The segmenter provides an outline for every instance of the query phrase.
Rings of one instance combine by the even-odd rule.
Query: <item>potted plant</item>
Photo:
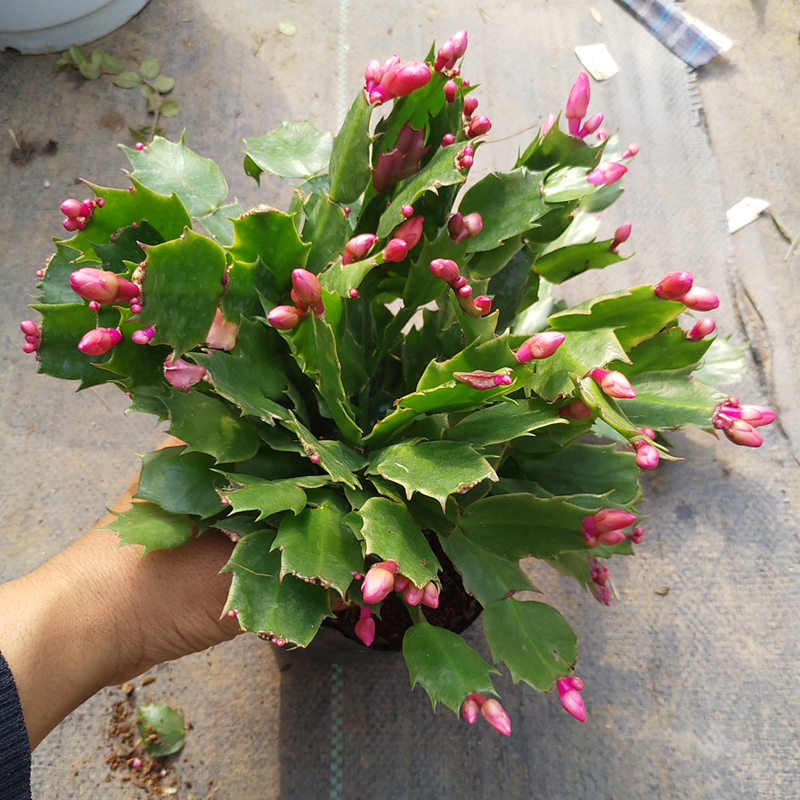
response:
[[[773,421],[774,412],[727,397],[693,377],[714,341],[715,322],[703,315],[681,328],[682,314],[713,310],[719,299],[684,271],[671,272],[659,282],[605,294],[571,307],[553,299],[551,288],[585,271],[616,264],[632,226],[622,224],[611,239],[596,241],[600,214],[621,195],[620,181],[638,150],[602,130],[602,113],[587,118],[590,82],[581,72],[565,106],[566,127],[552,114],[508,171],[491,173],[461,193],[491,125],[460,66],[468,38],[462,30],[420,62],[373,61],[337,137],[297,123],[245,141],[244,169],[257,181],[263,171],[299,181],[287,213],[264,205],[245,212],[236,202],[226,205],[227,185],[215,163],[163,138],[125,150],[133,167],[127,190],[88,185],[92,199],[63,201],[67,238],[39,275],[41,323],[24,321],[25,351],[36,354],[40,371],[89,386],[113,382],[131,397],[131,408],[165,419],[182,444],[144,455],[136,503],[110,525],[122,542],[149,550],[176,547],[214,527],[237,543],[225,570],[234,575],[225,613],[278,646],[308,646],[324,622],[369,646],[402,649],[413,682],[473,724],[479,714],[504,735],[512,728],[491,684],[496,670],[458,635],[480,612],[493,661],[541,692],[556,685],[565,710],[584,721],[575,635],[559,612],[538,598],[519,560],[532,556],[576,581],[603,603],[611,602],[607,562],[641,542],[639,472],[672,457],[665,433],[688,425],[723,433],[737,445],[760,446],[759,427]],[[373,126],[373,111],[391,101],[391,109]]]

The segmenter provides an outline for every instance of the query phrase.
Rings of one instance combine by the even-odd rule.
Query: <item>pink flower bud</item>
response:
[[[131,764],[132,768],[137,770],[142,768],[142,759],[138,757],[134,757],[131,762]]]
[[[377,603],[385,599],[392,590],[394,582],[394,573],[378,565],[374,565],[368,571],[362,583],[362,590],[364,601],[369,604]]]
[[[113,302],[119,304],[132,301],[140,295],[140,288],[134,283],[124,278],[118,276],[118,289]]]
[[[320,301],[322,294],[321,286],[317,277],[312,273],[304,269],[294,269],[291,277],[294,291],[302,304],[308,307]]]
[[[485,701],[480,709],[481,713],[484,718],[491,726],[502,734],[507,736],[511,736],[511,726],[509,717],[499,702],[492,698]]]
[[[463,216],[457,211],[450,219],[448,222],[448,233],[451,240],[457,242],[464,238],[467,235],[464,228]]]
[[[232,350],[235,346],[239,330],[239,326],[235,323],[226,321],[221,310],[218,308],[215,313],[215,317],[213,322],[206,337],[205,342],[210,348],[227,351]]]
[[[90,310],[97,312],[100,308],[101,306],[98,302],[93,300],[89,302],[88,306]]]
[[[618,227],[615,232],[612,242],[609,248],[611,252],[616,252],[619,245],[627,241],[630,235],[632,228],[632,223],[628,222]]]
[[[439,72],[445,69],[452,69],[455,63],[454,48],[452,40],[447,40],[439,49],[434,64],[435,71]]]
[[[626,159],[635,157],[638,153],[640,149],[638,143],[630,143],[622,153],[622,158]]]
[[[145,148],[145,144],[141,142],[136,142],[134,146],[137,151],[143,151]]]
[[[436,585],[431,581],[426,584],[423,590],[423,595],[421,601],[423,605],[435,609],[439,607],[439,594]]]
[[[386,246],[383,255],[384,261],[393,262],[401,262],[406,258],[408,251],[408,245],[403,239],[391,239]]]
[[[604,118],[604,113],[598,113],[587,120],[579,132],[578,136],[582,138],[595,132],[600,126]]]
[[[686,294],[679,298],[687,308],[698,311],[709,311],[715,309],[719,306],[719,298],[715,293],[708,289],[701,287],[693,286]]]
[[[70,277],[70,284],[72,288],[79,296],[89,300],[94,300],[104,304],[112,303],[116,298],[119,288],[119,278],[115,273],[93,268],[84,268],[72,273]]]
[[[104,198],[100,197],[96,198],[96,203],[98,208],[103,208],[105,202]]]
[[[348,294],[351,299],[357,299],[359,296],[359,290],[351,287],[348,291]]]
[[[600,531],[598,529],[594,516],[591,515],[584,518],[582,522],[582,530],[585,542],[590,548],[594,548],[598,546],[599,542]]]
[[[30,354],[36,352],[38,348],[38,345],[27,341],[21,346],[24,353]]]
[[[131,340],[135,343],[144,345],[149,343],[155,333],[154,329],[152,327],[134,331],[131,335]]]
[[[587,177],[588,182],[594,185],[611,185],[620,179],[627,171],[627,167],[617,162],[601,162]]]
[[[558,680],[557,685],[559,694],[559,698],[563,708],[575,718],[581,722],[586,722],[586,711],[585,706],[579,690],[569,678]],[[580,682],[581,690],[583,687],[582,681]]]
[[[456,281],[459,277],[459,267],[455,262],[449,259],[436,259],[431,261],[430,266],[431,272],[439,278],[450,284]]]
[[[604,393],[611,397],[618,398],[626,398],[628,399],[636,397],[635,392],[627,378],[622,374],[616,371],[611,371],[603,369],[593,369],[589,374],[598,384]]]
[[[464,29],[459,31],[450,38],[453,48],[453,58],[457,59],[462,58],[466,51],[468,43],[468,37],[467,30]]]
[[[76,199],[69,198],[63,202],[60,207],[61,212],[68,218],[74,219],[81,215],[81,202]]]
[[[770,424],[774,421],[776,414],[772,409],[765,407],[754,405],[746,404],[740,406],[739,410],[741,419],[750,424],[754,428]]]
[[[633,523],[636,519],[636,515],[620,509],[603,508],[593,516],[596,527],[600,534],[607,532],[621,529]]]
[[[640,544],[643,540],[644,535],[646,531],[641,527],[635,527],[632,532],[631,539],[634,544]]]
[[[535,334],[523,343],[515,354],[517,359],[522,364],[534,359],[543,359],[553,355],[566,338],[564,334],[556,331],[550,331],[536,334]]]
[[[381,77],[380,85],[393,97],[400,97],[405,96],[427,84],[431,77],[431,70],[425,63],[409,61],[395,64]]]
[[[465,98],[464,103],[464,116],[470,117],[473,115],[479,104],[478,98],[473,95],[470,95]]]
[[[20,328],[23,333],[27,335],[39,336],[39,328],[37,324],[32,320],[25,320],[20,323]]]
[[[458,166],[462,169],[468,169],[473,166],[474,160],[472,156],[463,156],[459,161]]]
[[[598,142],[603,142],[608,138],[608,134],[606,130],[602,127],[597,131],[596,136]]]
[[[556,116],[554,113],[550,113],[546,119],[542,127],[542,134],[545,135],[549,132],[556,120]]]
[[[608,568],[605,566],[600,564],[596,558],[590,558],[590,573],[592,581],[600,586],[604,586],[608,579]]]
[[[716,324],[714,320],[710,318],[704,318],[697,321],[690,331],[689,334],[689,338],[696,341],[701,340],[710,335],[716,330]]]
[[[473,304],[479,316],[485,316],[491,312],[491,300],[488,296],[480,295],[472,299]]]
[[[461,707],[461,712],[466,722],[471,725],[475,723],[479,712],[479,708],[476,702],[470,698],[464,701]]]
[[[652,429],[642,427],[642,428],[638,429],[647,437],[652,440],[656,440],[656,432]]]
[[[80,216],[88,218],[92,213],[94,206],[94,202],[91,200],[86,200],[81,205],[81,209]],[[134,222],[133,225],[135,227],[137,223]]]
[[[270,311],[267,317],[269,324],[279,330],[289,330],[297,326],[306,317],[306,312],[292,306],[283,305],[277,306]]]
[[[409,583],[403,591],[403,597],[406,603],[412,606],[418,606],[424,597],[424,589],[416,586],[412,583]]]
[[[376,234],[366,233],[351,238],[345,246],[345,253],[342,260],[343,265],[356,261],[362,260],[378,240]]]
[[[104,354],[120,341],[122,337],[120,331],[114,328],[108,328],[100,327],[88,332],[83,336],[78,345],[78,349],[82,352],[88,355],[95,356]]]
[[[381,70],[381,63],[377,59],[373,59],[367,63],[364,73],[367,91],[371,91],[379,77]]]
[[[576,398],[566,405],[560,408],[558,414],[559,416],[577,420],[584,419],[592,415],[592,410],[585,402],[578,398]]]
[[[320,456],[316,453],[314,453],[309,456],[309,460],[314,464],[319,464],[321,459],[320,460]]]
[[[375,635],[375,623],[372,617],[370,609],[366,608],[362,608],[360,614],[360,618],[355,627],[355,633],[364,644],[368,647],[373,643]]]
[[[669,273],[655,286],[655,291],[658,296],[664,299],[671,300],[676,300],[682,297],[692,288],[693,280],[693,276],[691,272],[682,271]]]
[[[733,421],[729,427],[723,429],[726,436],[735,444],[750,447],[760,447],[763,441],[762,437],[757,433],[755,429],[751,424],[740,419]]]
[[[492,126],[490,121],[487,116],[477,115],[472,118],[468,127],[467,134],[468,138],[473,138],[488,133]]]
[[[408,219],[414,215],[414,208],[410,205],[405,205],[401,207],[401,212],[404,217]]]
[[[443,136],[442,141],[442,145],[443,147],[451,145],[454,143],[455,139],[454,135],[448,133]]]
[[[403,592],[410,582],[409,578],[405,576],[401,575],[395,575],[394,590],[397,592]]]
[[[168,383],[175,388],[180,388],[186,391],[193,385],[197,383],[203,379],[208,372],[204,367],[192,364],[181,358],[173,359],[172,356],[168,356],[165,361],[164,368],[165,377]]]
[[[566,105],[565,115],[569,122],[569,132],[573,135],[577,135],[579,131],[581,121],[586,114],[590,99],[590,85],[588,75],[584,72],[580,72],[578,77],[571,89]]]
[[[413,248],[419,241],[422,235],[424,218],[421,216],[418,216],[408,219],[397,228],[394,233],[394,238],[404,240],[409,250]]]
[[[62,225],[67,232],[73,232],[82,229],[82,224],[80,220],[76,218],[66,218],[62,221]]]
[[[635,441],[636,454],[635,461],[638,466],[643,469],[653,469],[658,465],[659,459],[659,451],[649,443],[642,440]]]
[[[131,303],[130,308],[131,313],[133,314],[137,314],[141,313],[142,309],[141,305],[137,303]]]
[[[456,83],[452,80],[448,80],[444,85],[443,89],[445,97],[447,103],[452,103],[455,99],[456,93],[458,88]]]
[[[481,214],[477,212],[474,212],[463,217],[463,226],[468,236],[472,237],[477,236],[481,231],[483,226]]]

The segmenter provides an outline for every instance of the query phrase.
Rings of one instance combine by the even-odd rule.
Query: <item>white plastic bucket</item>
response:
[[[0,0],[0,50],[10,47],[27,54],[54,52],[65,50],[72,44],[82,45],[95,40],[118,28],[134,16],[147,4],[148,0]]]

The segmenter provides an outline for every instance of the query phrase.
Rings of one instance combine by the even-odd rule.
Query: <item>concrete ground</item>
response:
[[[160,57],[186,110],[163,125],[172,139],[185,127],[188,145],[219,163],[242,206],[287,203],[287,186],[266,178],[260,190],[242,172],[239,139],[268,131],[284,120],[310,119],[320,130],[335,127],[359,85],[366,60],[395,52],[412,59],[463,26],[471,32],[467,68],[498,136],[509,135],[560,107],[578,70],[572,47],[604,40],[622,68],[618,76],[595,86],[593,104],[643,150],[626,179],[626,195],[608,216],[607,230],[631,218],[636,258],[578,283],[577,292],[653,281],[670,269],[689,269],[721,295],[720,329],[749,344],[747,377],[735,393],[780,411],[760,451],[746,451],[697,433],[675,436],[676,453],[687,461],[664,465],[645,483],[651,517],[641,554],[613,567],[620,600],[609,609],[543,571],[537,581],[578,632],[590,722],[581,727],[561,711],[557,699],[501,681],[498,685],[516,728],[510,740],[459,723],[443,709],[434,717],[422,691],[408,692],[404,665],[396,659],[344,665],[276,662],[269,646],[252,637],[155,669],[156,682],[136,692],[180,707],[193,727],[177,766],[180,798],[444,798],[710,799],[798,797],[800,582],[797,535],[800,432],[797,316],[800,254],[785,258],[788,247],[767,215],[731,237],[723,212],[745,195],[767,198],[789,232],[800,233],[799,4],[794,0],[687,0],[685,8],[734,40],[734,48],[692,74],[613,0],[489,0],[478,5],[363,2],[152,0],[141,14],[98,45],[123,58]],[[24,136],[36,152],[25,165],[13,164],[11,139],[6,137],[0,171],[5,202],[0,224],[4,269],[0,334],[5,350],[0,371],[0,494],[5,504],[6,534],[0,538],[0,581],[27,572],[85,532],[131,481],[139,459],[163,437],[148,417],[122,417],[126,398],[105,387],[75,395],[73,386],[35,374],[34,362],[21,354],[18,324],[59,227],[58,206],[82,176],[104,185],[124,185],[125,159],[113,145],[130,142],[125,127],[147,121],[139,93],[52,72],[54,57],[0,54],[0,129]],[[116,688],[96,696],[61,725],[34,754],[35,798],[133,798],[141,792],[115,777],[107,784],[105,729]],[[516,152],[520,136],[500,143],[480,171],[504,167]],[[298,26],[293,38],[276,30],[283,19]],[[50,138],[58,142],[56,154],[44,153]]]

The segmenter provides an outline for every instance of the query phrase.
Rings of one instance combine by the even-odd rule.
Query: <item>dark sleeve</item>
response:
[[[31,764],[31,755],[28,736],[14,678],[4,658],[0,652],[0,800],[30,800],[31,796],[30,780]]]

